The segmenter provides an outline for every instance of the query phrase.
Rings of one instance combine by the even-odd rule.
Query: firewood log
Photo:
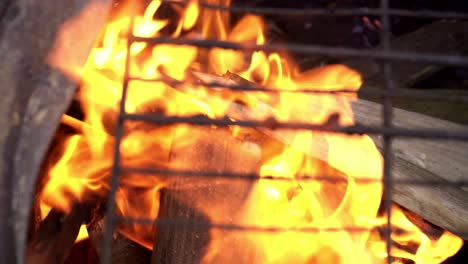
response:
[[[394,165],[391,169],[395,180],[419,180],[423,183],[427,181],[440,181],[442,185],[429,187],[406,184],[396,184],[393,188],[394,193],[393,197],[394,201],[412,210],[431,222],[465,238],[468,239],[468,196],[467,188],[448,187],[443,183],[468,180],[464,171],[468,149],[468,144],[454,141],[432,141],[420,139],[407,139],[403,140],[397,139],[393,147],[393,157]],[[467,127],[420,114],[399,109],[394,109],[394,122],[397,126],[410,129],[421,128],[454,131],[468,131]],[[367,125],[382,126],[381,105],[363,100],[358,100],[352,104],[356,123]],[[231,117],[238,120],[258,120],[262,118],[271,116],[274,111],[273,107],[255,98],[256,109],[250,109],[240,104],[234,102],[226,114]],[[294,137],[294,132],[261,128],[259,131],[288,145],[292,144]],[[193,73],[204,82],[226,83],[231,85],[236,82],[212,75],[199,73]],[[298,150],[323,161],[327,160],[326,152],[301,145]],[[304,106],[304,113],[297,114],[304,117],[314,115],[314,106]],[[371,136],[378,148],[382,148],[382,142],[379,136]],[[308,122],[304,118],[302,122]]]
[[[192,221],[203,224],[215,223],[222,224],[230,223],[235,217],[242,205],[247,199],[254,181],[250,180],[228,180],[218,177],[172,176],[168,177],[173,177],[171,186],[161,193],[161,206],[158,218],[168,221],[173,220],[183,220]],[[177,135],[174,136],[174,143],[171,150],[170,160],[171,168],[177,170],[185,170],[197,172],[221,172],[241,174],[258,174],[259,170],[260,149],[254,144],[247,141],[244,142],[233,137],[230,132],[225,129],[217,129],[193,127],[191,137],[195,143],[189,147],[177,143]],[[153,252],[152,263],[198,263],[203,256],[210,239],[209,229],[205,226],[200,227],[164,225],[157,226]],[[192,188],[183,188],[188,185]]]
[[[151,251],[124,236],[114,229],[111,246],[112,257],[111,262],[116,264],[137,263],[149,263],[151,258]],[[104,225],[105,221],[104,216],[104,209],[105,205],[104,203],[92,212],[92,218],[88,227],[88,231],[92,245],[99,256],[102,246],[102,241],[104,233]]]
[[[172,225],[169,223],[157,225],[153,249],[153,254],[151,263],[180,263],[195,264],[199,263],[203,256],[210,241],[209,219],[198,210],[182,202],[173,195],[173,191],[163,189],[161,192],[161,206],[159,210],[158,219],[163,219],[166,221],[190,221],[205,224],[205,226],[193,227],[178,223]]]
[[[33,238],[28,244],[26,255],[26,263],[30,264],[41,263],[55,263],[59,264],[64,262],[72,248],[81,226],[89,217],[89,210],[86,205],[76,204],[68,214],[63,213],[54,209],[51,210],[48,215],[41,223],[36,233]]]
[[[90,239],[85,239],[74,244],[68,257],[64,262],[64,264],[84,264],[82,263],[91,264],[99,264],[99,258],[94,247],[91,243]]]

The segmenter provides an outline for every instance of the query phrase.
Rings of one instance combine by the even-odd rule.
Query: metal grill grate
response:
[[[193,221],[160,219],[132,219],[119,217],[115,214],[116,208],[115,197],[121,172],[133,172],[170,175],[184,175],[208,179],[212,177],[225,177],[229,179],[258,180],[259,175],[212,172],[178,171],[150,168],[131,168],[121,166],[120,146],[123,134],[123,125],[125,121],[141,121],[162,124],[177,124],[182,123],[201,126],[210,126],[271,127],[293,129],[303,129],[319,131],[352,134],[373,134],[382,135],[384,141],[382,154],[384,159],[384,176],[382,182],[386,191],[383,198],[387,216],[387,225],[384,233],[387,243],[387,252],[390,256],[391,242],[391,225],[390,218],[392,214],[392,185],[414,185],[427,186],[444,185],[460,187],[464,186],[468,187],[468,181],[449,182],[443,181],[392,180],[392,140],[398,137],[468,141],[468,133],[440,130],[396,128],[392,124],[392,99],[399,98],[459,102],[468,103],[468,98],[461,96],[434,96],[412,92],[396,87],[392,81],[392,62],[401,61],[463,66],[468,66],[468,57],[463,56],[397,51],[390,49],[390,16],[399,16],[428,18],[468,19],[468,14],[455,12],[413,11],[389,8],[389,0],[380,0],[380,8],[334,9],[302,9],[258,8],[234,6],[229,7],[200,3],[201,7],[239,13],[270,14],[289,16],[303,16],[307,15],[336,16],[381,15],[382,27],[382,49],[375,51],[310,45],[290,44],[285,45],[279,44],[254,45],[212,40],[206,40],[163,37],[147,38],[133,36],[129,30],[126,65],[123,82],[123,90],[116,134],[116,146],[111,181],[111,190],[108,197],[108,207],[101,256],[101,263],[110,263],[111,253],[112,233],[117,223],[136,223],[156,225],[160,227],[181,225],[191,228],[211,227],[224,229],[263,232],[280,232],[285,230],[277,228],[264,228],[253,226],[226,225],[199,223]],[[276,120],[254,121],[234,121],[230,119],[213,119],[197,116],[191,117],[156,115],[158,114],[129,114],[124,110],[129,82],[133,80],[159,82],[168,80],[145,80],[131,76],[129,72],[130,63],[129,52],[131,44],[137,41],[158,44],[190,45],[206,48],[221,48],[248,51],[262,51],[269,52],[286,50],[292,53],[322,55],[340,58],[351,58],[372,59],[381,62],[385,89],[381,91],[367,91],[361,92],[376,96],[381,96],[384,100],[382,113],[384,122],[382,126],[365,126],[361,125],[345,126],[331,128],[323,124],[281,122]],[[239,85],[229,85],[218,83],[204,83],[208,87],[222,87],[233,90],[256,90],[266,92],[273,91],[267,87]],[[340,181],[324,176],[304,177],[302,181]],[[311,88],[295,91],[299,93],[327,93],[321,90]],[[371,229],[350,227],[345,229],[350,232],[363,232]],[[302,228],[294,231],[307,232],[318,232],[317,228]],[[360,183],[373,183],[373,179],[360,178],[355,180]],[[321,229],[320,231],[340,232],[344,229]],[[288,181],[292,179],[279,177],[274,181]],[[328,93],[353,92],[347,89]],[[165,2],[184,4],[184,2],[166,0]],[[173,86],[183,82],[170,80]],[[284,92],[275,88],[275,92]],[[388,257],[388,264],[393,261]]]

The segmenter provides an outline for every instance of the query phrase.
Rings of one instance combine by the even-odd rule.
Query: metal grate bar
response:
[[[361,50],[349,48],[337,47],[330,47],[314,45],[288,44],[270,44],[258,45],[248,43],[244,44],[226,41],[201,39],[175,38],[162,36],[154,38],[150,38],[134,36],[132,41],[139,42],[144,42],[152,44],[190,45],[205,48],[220,48],[237,50],[241,50],[247,52],[257,51],[274,52],[282,52],[286,51],[291,53],[313,55],[320,55],[338,58],[346,58],[369,59],[383,61],[392,61],[413,62],[437,64],[457,66],[468,66],[468,56],[410,52],[405,51],[379,50]]]
[[[383,135],[383,148],[382,153],[384,162],[383,167],[383,174],[382,183],[384,187],[383,201],[386,213],[386,228],[384,235],[386,241],[387,263],[392,264],[393,261],[391,257],[392,241],[391,237],[392,233],[392,225],[391,221],[392,213],[392,197],[393,181],[391,168],[392,166],[392,135]],[[381,0],[380,3],[382,11],[381,21],[382,23],[382,48],[383,52],[388,52],[390,49],[391,24],[388,12],[389,6],[389,0]],[[392,122],[393,113],[392,106],[392,98],[387,96],[382,97],[384,101],[383,108],[383,129],[390,129],[393,127]],[[392,77],[392,64],[386,60],[383,64],[384,84],[384,88],[387,92],[391,92],[393,88]]]
[[[334,227],[318,228],[320,227],[291,228],[273,227],[263,227],[252,225],[253,226],[245,225],[223,224],[210,223],[183,219],[164,219],[166,218],[150,219],[133,218],[123,217],[119,217],[118,220],[123,223],[135,223],[149,225],[155,224],[160,227],[181,226],[195,229],[200,228],[215,228],[232,231],[238,231],[259,232],[270,233],[293,232],[307,233],[328,232],[338,232],[347,231],[357,233],[382,230],[382,228],[371,228],[354,226]]]
[[[386,136],[428,139],[451,140],[459,140],[464,141],[468,140],[468,132],[460,132],[440,130],[418,129],[410,129],[391,127],[355,125],[349,126],[341,126],[327,123],[321,124],[316,124],[293,122],[281,122],[273,118],[263,121],[245,120],[235,121],[228,118],[220,119],[212,119],[208,117],[199,115],[186,117],[182,116],[172,116],[152,114],[124,114],[124,119],[135,121],[142,121],[165,125],[172,124],[187,124],[201,126],[208,126],[212,125],[221,126],[233,126],[259,128],[274,129],[301,130],[309,130],[333,133],[356,134],[367,134],[372,135],[376,134]]]
[[[387,14],[392,16],[426,18],[451,19],[468,19],[468,14],[459,12],[443,11],[421,10],[414,11],[402,9],[386,8],[388,9],[376,8],[306,8],[302,9],[286,8],[253,7],[231,6],[217,5],[204,2],[200,2],[200,6],[204,8],[224,11],[228,11],[234,13],[249,13],[261,15],[301,16],[354,16],[377,15]],[[184,5],[188,3],[187,1],[167,0],[161,0],[165,3]]]
[[[296,175],[296,178],[263,175],[252,173],[246,174],[218,171],[203,171],[203,172],[187,170],[181,170],[162,168],[150,167],[146,168],[140,167],[121,167],[121,173],[129,173],[148,174],[148,176],[157,176],[161,175],[168,176],[183,176],[209,179],[212,178],[235,181],[239,180],[248,181],[255,181],[259,179],[266,180],[284,182],[308,182],[312,181],[332,183],[346,183],[350,181],[345,178],[338,178],[327,175],[317,175],[313,176],[305,175]],[[393,179],[393,185],[414,185],[424,187],[433,187],[433,185],[455,187],[468,187],[468,180],[453,181],[439,180],[426,180],[422,181],[418,180],[403,180]],[[382,183],[382,181],[373,178],[363,177],[353,177],[352,181],[361,184],[371,184]]]
[[[115,145],[113,163],[110,182],[110,189],[107,200],[106,207],[106,215],[100,255],[100,262],[104,264],[111,263],[112,257],[111,253],[112,251],[112,242],[113,234],[116,224],[116,194],[119,183],[119,178],[121,169],[120,164],[121,156],[121,152],[120,148],[124,131],[123,127],[126,109],[125,108],[128,91],[129,81],[131,49],[132,42],[128,40],[125,64],[124,78],[122,85],[122,93],[115,135]],[[132,18],[130,24],[128,36],[130,40],[133,34],[134,22],[134,18]]]
[[[342,96],[346,94],[358,95],[383,96],[395,98],[414,99],[432,101],[444,101],[462,103],[468,103],[468,96],[458,95],[444,95],[444,96],[422,93],[421,92],[395,88],[390,91],[382,90],[369,90],[361,91],[363,90],[356,91],[353,89],[341,89],[330,91],[324,91],[314,87],[291,90],[283,88],[276,88],[259,85],[233,84],[218,82],[205,82],[201,81],[199,82],[181,81],[174,79],[163,78],[153,79],[148,79],[137,77],[130,77],[129,81],[153,82],[158,83],[163,82],[174,87],[178,87],[183,85],[188,86],[199,86],[199,85],[216,90],[220,88],[228,89],[234,91],[244,91],[249,92],[256,91],[270,93],[277,93],[310,94],[323,94],[338,95]]]
[[[102,264],[111,263],[111,249],[113,233],[116,225],[120,223],[135,223],[161,226],[181,226],[195,228],[206,227],[240,231],[269,232],[353,232],[384,231],[387,244],[387,253],[390,257],[392,244],[391,233],[396,231],[391,226],[392,203],[391,189],[395,185],[416,185],[429,188],[435,186],[463,187],[468,185],[468,181],[434,181],[398,180],[392,179],[391,168],[392,156],[391,145],[393,138],[398,137],[468,141],[468,132],[463,132],[421,129],[409,129],[394,127],[392,123],[392,98],[405,98],[452,101],[468,103],[468,97],[453,96],[441,97],[405,91],[394,86],[392,82],[392,67],[391,62],[396,61],[468,66],[468,57],[464,56],[390,50],[390,16],[450,18],[468,19],[468,14],[454,12],[412,11],[389,8],[389,0],[380,0],[380,8],[336,9],[338,10],[315,9],[250,8],[235,6],[230,7],[214,5],[203,2],[199,4],[205,8],[218,9],[232,12],[297,16],[322,15],[343,16],[366,15],[381,15],[383,28],[382,37],[383,49],[378,51],[296,44],[274,44],[256,45],[214,40],[162,37],[148,38],[134,36],[132,30],[129,31],[122,95],[115,137],[115,148],[110,187],[107,203],[106,221],[100,256]],[[385,187],[384,203],[387,214],[386,225],[380,228],[364,228],[351,226],[336,228],[303,228],[287,229],[276,227],[243,226],[207,223],[178,219],[136,219],[120,217],[116,213],[116,203],[115,199],[120,173],[138,173],[152,175],[165,175],[255,181],[261,177],[257,174],[242,174],[214,171],[186,171],[158,168],[122,167],[120,147],[123,135],[123,126],[125,121],[140,121],[161,124],[187,124],[203,126],[215,125],[220,126],[236,126],[273,129],[310,130],[334,133],[357,134],[375,134],[383,136],[384,176],[382,180],[367,178],[352,178],[355,182],[363,184],[381,183]],[[380,126],[339,126],[333,123],[316,124],[279,121],[273,118],[261,121],[251,120],[212,119],[204,116],[167,116],[152,114],[128,114],[125,109],[128,88],[130,81],[140,81],[163,82],[173,86],[194,84],[189,82],[166,79],[150,80],[130,76],[130,48],[133,42],[145,42],[151,44],[191,45],[206,48],[220,48],[240,50],[248,52],[255,51],[278,52],[288,51],[292,53],[323,55],[332,57],[372,59],[383,62],[384,87],[383,91],[357,93],[367,93],[380,96],[385,100],[382,112],[384,123]],[[214,83],[201,83],[208,88],[223,87],[231,90],[272,92],[272,88],[256,85],[230,85],[212,82]],[[347,179],[332,178],[325,175],[313,176],[303,175],[293,180],[298,181],[347,182]],[[338,91],[324,92],[317,89],[301,89],[295,93],[324,94],[340,94],[347,93],[356,94],[355,90],[343,89]],[[263,180],[292,181],[289,177],[268,177],[262,176]],[[162,2],[178,4],[185,4],[186,2],[166,0]],[[285,89],[275,89],[274,92],[292,92]],[[134,23],[132,18],[131,29]],[[392,261],[389,257],[388,264]]]
[[[352,226],[347,226],[336,228],[331,227],[325,228],[310,227],[302,228],[293,228],[271,227],[265,227],[245,225],[221,224],[202,222],[194,220],[161,218],[153,219],[134,218],[126,217],[117,217],[117,222],[124,224],[133,224],[135,223],[145,225],[155,225],[162,228],[167,227],[182,227],[192,229],[212,228],[221,229],[229,231],[254,232],[271,233],[294,232],[303,233],[332,232],[338,233],[339,232],[345,231],[353,233],[359,233],[373,231],[384,231],[382,227],[377,227],[371,228]],[[431,233],[433,230],[425,228],[421,228],[420,231]],[[416,232],[406,231],[405,234],[411,234]],[[465,235],[465,233],[458,233],[461,235]]]

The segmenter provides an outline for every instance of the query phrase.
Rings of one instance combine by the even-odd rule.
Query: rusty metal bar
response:
[[[118,223],[126,224],[155,225],[162,228],[167,227],[177,227],[182,226],[185,228],[195,229],[204,228],[213,228],[231,231],[254,232],[270,233],[293,232],[304,233],[331,232],[338,232],[345,231],[353,233],[359,233],[373,231],[384,231],[382,227],[376,227],[372,228],[353,226],[347,226],[336,228],[331,227],[325,228],[312,227],[294,228],[285,228],[272,226],[270,227],[263,227],[252,225],[241,225],[227,224],[211,223],[182,219],[171,219],[161,218],[153,219],[124,217],[117,217]],[[431,232],[431,229],[423,228],[418,229],[423,232]],[[408,235],[413,232],[407,231]],[[466,235],[468,234],[460,233],[462,235]]]
[[[273,118],[261,121],[247,120],[243,120],[235,121],[228,118],[218,119],[212,119],[208,117],[199,115],[195,116],[170,116],[154,114],[125,114],[124,118],[128,120],[150,122],[167,125],[172,124],[187,124],[201,126],[208,126],[212,125],[223,126],[233,126],[276,129],[299,130],[310,130],[333,133],[356,134],[366,134],[370,135],[379,134],[385,136],[402,137],[428,139],[451,140],[459,140],[464,141],[468,140],[468,133],[464,132],[459,132],[439,130],[419,129],[409,129],[393,127],[371,126],[356,125],[348,126],[334,126],[332,127],[325,122],[325,124],[317,124],[294,122],[280,122]]]
[[[270,14],[292,16],[324,15],[329,16],[380,15],[382,19],[383,30],[382,35],[382,50],[377,51],[295,44],[273,44],[257,45],[215,40],[164,37],[148,38],[133,36],[130,29],[128,40],[126,65],[116,133],[116,143],[111,181],[111,188],[108,198],[106,222],[101,254],[101,264],[110,263],[112,234],[117,223],[133,223],[155,225],[159,227],[170,226],[181,226],[195,228],[218,228],[228,230],[259,232],[340,232],[344,230],[352,232],[384,231],[387,244],[388,263],[392,263],[391,254],[392,243],[391,239],[392,189],[393,185],[418,185],[430,188],[436,185],[455,187],[468,186],[468,181],[436,181],[396,180],[392,178],[392,157],[391,142],[396,137],[421,138],[444,140],[453,140],[468,141],[468,133],[438,130],[397,128],[392,125],[392,98],[408,98],[433,100],[437,101],[442,100],[468,103],[468,97],[450,96],[444,97],[408,92],[393,86],[391,61],[416,62],[449,65],[468,66],[468,57],[464,56],[409,52],[390,50],[390,16],[396,16],[468,19],[468,14],[455,12],[417,11],[395,9],[389,8],[389,0],[380,0],[380,8],[339,9],[335,10],[323,9],[304,9],[260,8],[233,6],[222,6],[201,2],[201,7],[240,13]],[[385,226],[377,228],[364,228],[351,226],[336,228],[319,228],[313,227],[288,229],[277,227],[242,226],[173,219],[139,219],[120,217],[115,214],[115,197],[118,186],[119,173],[137,173],[155,175],[183,176],[205,178],[222,178],[228,180],[238,180],[257,181],[261,176],[257,174],[244,174],[214,171],[205,171],[201,172],[160,168],[121,167],[120,145],[123,134],[123,124],[126,120],[149,122],[165,125],[174,124],[188,124],[200,126],[235,126],[277,129],[302,130],[312,130],[333,133],[358,134],[378,134],[384,136],[383,153],[384,160],[383,179],[379,180],[364,177],[351,179],[357,183],[366,184],[382,183],[385,189],[383,200],[387,214]],[[171,116],[151,114],[132,114],[124,112],[129,81],[165,82],[173,86],[191,84],[190,82],[164,79],[151,80],[129,76],[130,60],[130,48],[132,42],[145,42],[151,44],[191,45],[203,48],[220,48],[247,51],[263,51],[267,52],[286,51],[293,53],[318,54],[333,57],[374,59],[383,62],[384,86],[386,90],[357,92],[383,96],[384,104],[382,113],[384,122],[381,126],[340,126],[327,123],[317,124],[290,122],[282,122],[272,118],[260,121],[248,120],[234,121],[228,118],[212,119],[205,116]],[[292,91],[261,86],[242,85],[211,82],[213,83],[200,83],[209,88],[221,87],[233,90],[272,92],[287,92],[315,94],[328,94],[357,93],[348,89],[326,92],[315,88]],[[333,178],[326,175],[312,176],[304,175],[298,177],[293,181],[348,182],[345,178]],[[261,180],[291,181],[291,178],[262,176]],[[164,3],[185,4],[185,2],[171,0],[163,0]]]
[[[383,136],[383,148],[382,153],[384,162],[383,167],[383,174],[382,183],[384,187],[383,200],[386,216],[386,226],[384,234],[386,243],[387,261],[388,264],[392,264],[393,263],[391,251],[392,247],[392,241],[391,237],[392,233],[392,225],[391,221],[392,213],[392,191],[393,187],[392,168],[392,145],[393,135],[388,134]],[[382,52],[389,52],[391,48],[390,44],[391,32],[391,24],[389,14],[389,0],[380,0],[380,6],[383,12],[381,16],[382,28],[381,36],[382,42]],[[393,111],[392,106],[392,98],[384,95],[383,100],[383,129],[392,129],[393,125],[392,124]],[[388,61],[384,61],[382,67],[383,67],[384,81],[384,91],[391,92],[393,88],[392,77],[392,64]]]
[[[124,133],[123,129],[123,125],[125,117],[125,107],[129,83],[131,52],[132,38],[134,23],[134,19],[132,18],[129,29],[125,64],[124,79],[123,77],[122,95],[119,107],[119,111],[115,135],[115,146],[113,163],[111,175],[110,189],[107,200],[106,216],[105,220],[104,231],[102,242],[102,246],[100,254],[100,262],[103,264],[110,264],[112,259],[112,238],[116,223],[116,202],[115,198],[119,183],[119,178],[121,170],[120,166],[121,152],[120,147]]]
[[[253,173],[250,174],[218,171],[203,171],[203,172],[188,170],[181,170],[151,167],[121,167],[121,173],[131,173],[148,174],[148,176],[160,175],[173,176],[183,176],[209,179],[213,178],[227,180],[232,180],[255,181],[260,179],[267,181],[298,182],[307,182],[314,181],[332,183],[346,183],[350,181],[345,178],[338,178],[325,175],[316,175],[312,176],[308,175],[298,175],[294,178],[286,177],[262,175]],[[393,185],[414,185],[426,187],[430,187],[434,185],[456,187],[468,187],[468,180],[453,181],[439,180],[427,180],[423,181],[417,180],[405,180],[393,179]],[[362,177],[353,177],[351,181],[355,182],[359,184],[369,184],[382,183],[382,181],[374,178]]]
[[[385,9],[379,8],[338,8],[334,9],[330,8],[307,8],[303,9],[291,8],[280,8],[258,7],[230,6],[212,4],[201,1],[200,6],[204,8],[224,11],[228,11],[234,13],[249,13],[261,15],[301,16],[355,16],[378,15],[382,15],[385,13],[391,16],[424,18],[455,19],[468,19],[468,14],[466,13],[449,11],[443,11],[421,10],[416,11],[401,9],[389,8]],[[187,1],[166,0],[162,0],[162,2],[167,3],[183,5],[187,4]]]
[[[237,50],[241,50],[247,52],[259,51],[272,52],[287,52],[299,54],[320,55],[338,58],[348,58],[365,59],[381,61],[395,61],[412,62],[427,63],[458,66],[468,66],[468,56],[438,54],[388,50],[387,51],[379,50],[360,50],[351,48],[337,47],[330,47],[314,45],[308,45],[289,43],[291,44],[267,44],[261,45],[246,43],[240,43],[208,39],[173,38],[173,37],[160,36],[155,38],[138,37],[134,37],[134,41],[155,44],[189,45],[204,48],[220,48]]]
[[[423,93],[416,91],[395,88],[390,91],[382,90],[375,90],[355,91],[355,89],[339,89],[331,91],[320,89],[316,87],[305,88],[293,90],[286,89],[281,87],[277,88],[269,87],[261,85],[234,84],[212,81],[214,82],[204,82],[202,81],[198,82],[182,81],[174,79],[170,80],[167,78],[149,79],[137,77],[129,77],[130,81],[152,82],[157,83],[165,83],[171,86],[177,87],[183,85],[201,85],[215,90],[221,88],[228,89],[234,91],[243,91],[248,92],[257,91],[269,93],[284,93],[307,94],[326,94],[343,96],[343,94],[363,95],[398,98],[412,99],[432,101],[438,102],[441,101],[445,101],[461,103],[468,103],[468,96],[458,95],[438,95]]]

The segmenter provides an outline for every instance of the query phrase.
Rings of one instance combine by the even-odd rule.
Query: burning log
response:
[[[161,192],[161,205],[158,216],[159,219],[163,219],[170,222],[164,225],[157,225],[151,263],[179,263],[198,264],[204,255],[210,239],[208,224],[209,224],[209,219],[197,210],[176,199],[170,190],[164,189]],[[171,224],[170,221],[177,223],[181,221],[192,221],[198,223],[205,224],[204,226],[194,227],[186,226],[183,224]]]
[[[41,223],[34,237],[28,244],[26,256],[26,263],[62,263],[68,256],[73,246],[81,226],[89,217],[89,210],[87,206],[79,204],[76,204],[68,214],[63,213],[56,210],[52,209],[46,218]]]
[[[444,233],[444,229],[434,225],[421,217],[421,216],[417,214],[412,211],[399,206],[399,207],[407,218],[415,225],[420,229],[431,239],[437,239]]]
[[[90,264],[99,264],[99,258],[94,247],[89,239],[85,239],[74,244],[68,257],[65,261],[64,264],[81,264],[85,263]]]
[[[149,263],[151,256],[151,252],[147,249],[135,242],[130,240],[126,237],[121,234],[116,230],[114,230],[112,241],[112,263],[120,264],[133,263]],[[96,250],[98,255],[101,249],[102,245],[102,240],[104,233],[104,203],[99,207],[93,211],[93,218],[88,226],[88,230],[91,242],[91,243]]]
[[[153,254],[152,263],[199,263],[208,245],[210,234],[207,224],[211,223],[224,224],[232,222],[236,217],[238,210],[246,200],[254,181],[238,180],[227,180],[220,177],[201,178],[197,177],[193,178],[185,176],[173,176],[171,187],[161,192],[161,206],[158,218],[169,221],[195,221],[203,226],[165,225],[157,226]],[[260,166],[259,160],[260,156],[259,149],[256,145],[246,141],[241,141],[233,137],[230,132],[223,129],[199,128],[192,128],[195,145],[186,148],[175,140],[171,151],[170,160],[173,169],[180,170],[188,170],[196,172],[221,172],[243,174],[257,174]],[[183,186],[194,186],[188,189]]]
[[[420,139],[396,139],[392,145],[393,153],[393,175],[395,179],[426,182],[434,182],[434,185],[423,186],[400,184],[394,186],[394,201],[422,216],[426,219],[457,234],[461,234],[463,238],[467,239],[468,225],[468,210],[466,206],[468,202],[468,187],[459,188],[454,186],[437,185],[436,182],[457,182],[466,180],[464,169],[468,152],[468,144],[455,141],[431,141]],[[465,126],[400,109],[394,109],[394,122],[395,126],[411,129],[437,129],[451,131],[467,131]],[[353,105],[356,120],[360,123],[366,125],[378,125],[382,123],[382,117],[377,114],[381,111],[381,104],[360,100]],[[382,148],[382,139],[378,136],[371,136],[378,147]]]
[[[431,142],[419,139],[397,140],[393,147],[394,158],[393,175],[396,180],[406,180],[426,182],[455,182],[466,179],[464,172],[468,147],[467,143],[453,142]],[[394,188],[394,201],[415,212],[431,222],[467,239],[468,229],[468,210],[466,206],[468,202],[468,188],[460,188],[438,185],[424,186],[397,184]],[[394,122],[396,126],[412,129],[422,128],[461,131],[468,131],[467,127],[420,114],[394,108]],[[251,97],[255,101],[256,109],[251,109],[235,102],[228,110],[227,115],[237,120],[258,120],[264,117],[273,116],[274,108],[259,100]],[[382,125],[381,105],[363,100],[357,100],[353,105],[354,114],[356,123],[378,126]],[[291,145],[295,136],[295,132],[259,128],[261,132],[287,145]],[[327,160],[326,149],[317,150],[306,146],[299,146],[299,151],[325,161]],[[212,82],[233,84],[233,77],[228,80],[223,78],[206,74],[194,73],[202,81],[208,83]],[[303,117],[313,116],[314,112],[319,111],[312,106],[303,108],[306,113],[298,113],[298,119],[307,122]],[[372,137],[378,148],[383,146],[379,136]]]

